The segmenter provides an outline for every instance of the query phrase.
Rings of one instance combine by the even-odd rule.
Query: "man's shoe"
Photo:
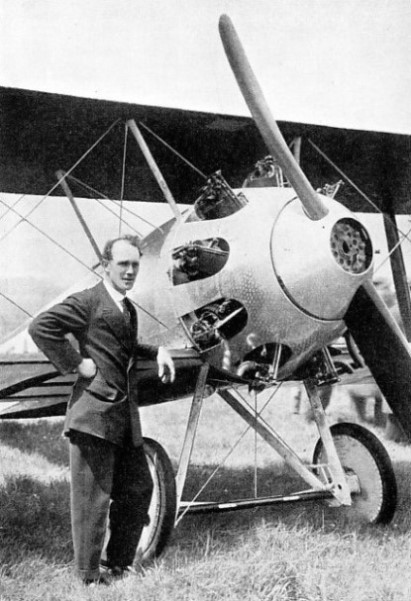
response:
[[[141,571],[136,570],[133,566],[109,566],[106,562],[102,561],[100,565],[101,572],[107,574],[114,580],[119,580],[138,575]]]
[[[83,580],[83,583],[85,586],[93,588],[98,585],[103,585],[107,586],[111,584],[113,582],[113,578],[112,575],[107,572],[103,571],[101,571],[98,577],[94,578],[86,579]]]
[[[136,571],[130,566],[121,567],[119,566],[114,566],[111,570],[112,576],[116,579],[124,579],[136,574]]]
[[[142,566],[137,564],[137,567],[131,566],[126,566],[122,568],[121,569],[126,577],[129,576],[136,576],[143,573],[144,570],[143,570]]]

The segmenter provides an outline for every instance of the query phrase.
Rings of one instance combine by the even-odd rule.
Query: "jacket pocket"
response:
[[[87,387],[86,390],[91,394],[100,400],[108,402],[114,402],[122,397],[121,393],[115,388],[106,382],[106,381],[98,370],[94,378]]]

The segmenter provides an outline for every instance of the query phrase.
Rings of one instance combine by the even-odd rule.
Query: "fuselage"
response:
[[[251,363],[271,365],[276,348],[281,345],[278,379],[288,377],[315,351],[335,340],[345,329],[343,318],[348,305],[359,286],[372,275],[372,246],[367,232],[357,219],[339,203],[327,197],[322,197],[329,210],[325,217],[316,221],[308,219],[292,188],[272,188],[243,189],[239,195],[247,200],[239,207],[221,216],[216,212],[207,216],[196,206],[185,213],[181,223],[171,220],[144,240],[144,252],[138,286],[132,294],[142,309],[139,314],[141,336],[149,342],[167,344],[177,348],[194,347],[214,366],[234,374],[243,375]]]

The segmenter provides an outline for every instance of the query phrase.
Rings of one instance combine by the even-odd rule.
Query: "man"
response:
[[[139,268],[141,253],[137,240],[129,235],[107,242],[103,252],[104,282],[71,296],[34,319],[29,330],[36,344],[62,373],[77,372],[78,376],[69,401],[64,430],[70,441],[71,493],[71,515],[75,562],[80,577],[84,583],[107,583],[115,577],[124,577],[130,570],[142,530],[148,519],[147,514],[153,487],[142,444],[142,436],[137,402],[136,363],[138,356],[157,359],[161,381],[174,380],[175,374],[173,361],[165,348],[139,344],[137,340],[137,314],[125,293],[133,287]],[[109,539],[103,551],[108,519],[109,517]],[[78,351],[69,339],[69,333],[78,341]]]

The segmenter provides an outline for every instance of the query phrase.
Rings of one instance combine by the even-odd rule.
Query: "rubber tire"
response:
[[[390,458],[385,448],[376,436],[365,428],[357,424],[347,423],[338,423],[331,427],[332,436],[343,467],[347,471],[353,471],[358,477],[361,490],[359,494],[353,493],[351,506],[347,508],[349,515],[374,524],[386,524],[390,522],[395,512],[397,503],[397,487],[395,475]],[[317,443],[314,451],[313,464],[326,463],[321,438]],[[319,476],[321,470],[316,470]]]
[[[144,527],[136,553],[136,562],[144,565],[160,555],[167,543],[174,528],[176,516],[176,505],[177,501],[174,471],[169,458],[163,447],[156,441],[150,438],[144,438],[144,449],[153,481],[154,488],[149,510],[150,523]]]

